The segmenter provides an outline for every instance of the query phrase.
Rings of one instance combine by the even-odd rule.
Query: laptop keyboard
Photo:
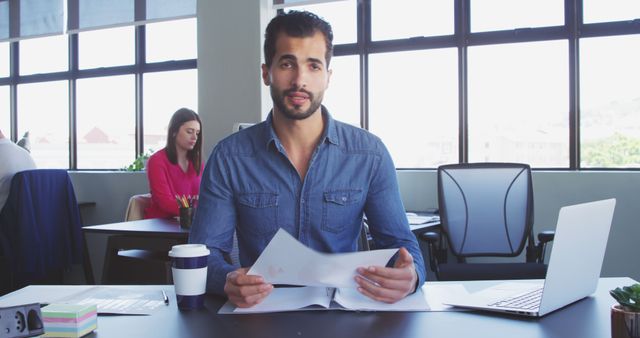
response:
[[[522,294],[504,299],[488,305],[494,306],[510,308],[517,309],[530,310],[534,310],[538,308],[540,304],[543,289],[541,288]]]

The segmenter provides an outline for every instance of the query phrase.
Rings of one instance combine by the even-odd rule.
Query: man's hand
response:
[[[261,276],[247,275],[249,268],[241,268],[227,274],[224,290],[227,295],[229,300],[239,308],[246,308],[251,307],[261,302],[264,298],[268,296],[273,289],[273,285],[265,283],[263,278]]]
[[[355,277],[358,286],[358,291],[366,296],[375,300],[387,303],[395,303],[414,291],[418,279],[412,256],[405,248],[400,248],[398,255],[393,268],[382,267],[378,266],[372,266],[365,268],[360,267],[357,271],[360,274]]]

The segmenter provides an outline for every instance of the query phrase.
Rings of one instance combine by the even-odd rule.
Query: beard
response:
[[[303,120],[314,114],[320,106],[323,98],[323,93],[319,93],[317,97],[312,93],[303,89],[294,89],[294,88],[283,91],[279,91],[273,84],[270,88],[271,97],[277,110],[281,112],[285,118],[292,120]],[[308,109],[304,111],[300,111],[301,105],[294,105],[293,108],[288,108],[285,103],[286,97],[291,93],[296,91],[303,92],[309,96],[310,105]]]

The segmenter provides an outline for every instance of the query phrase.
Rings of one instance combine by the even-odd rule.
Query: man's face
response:
[[[313,36],[301,38],[291,37],[281,32],[276,41],[276,50],[271,67],[262,64],[262,75],[264,83],[269,86],[274,104],[274,114],[280,114],[289,119],[300,120],[305,119],[320,110],[320,106],[324,93],[328,86],[331,73],[327,68],[325,57],[326,48],[324,35],[317,31]]]

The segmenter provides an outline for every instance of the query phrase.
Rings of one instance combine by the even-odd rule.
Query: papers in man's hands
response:
[[[393,304],[389,304],[373,300],[359,293],[356,289],[346,288],[316,287],[289,287],[285,288],[275,288],[267,298],[262,302],[250,308],[234,308],[231,313],[255,313],[276,312],[307,310],[340,310],[363,311],[428,311],[429,307],[421,290]],[[230,313],[226,311],[221,311],[221,313]]]
[[[280,229],[253,265],[247,274],[263,276],[267,283],[276,284],[300,285],[305,287],[287,287],[275,288],[261,303],[249,308],[235,308],[229,301],[220,309],[219,313],[252,313],[309,310],[343,310],[366,311],[428,311],[429,307],[421,290],[393,304],[389,304],[373,300],[359,293],[354,279],[357,267],[378,266],[385,266],[398,249],[391,249],[335,254],[326,254],[315,251],[303,245],[285,231]]]
[[[396,253],[398,249],[390,249],[334,254],[321,253],[308,248],[298,241],[284,230],[280,229],[273,238],[248,272],[249,275],[261,275],[268,283],[307,286],[340,287],[357,288],[354,278],[358,267],[377,266],[385,266],[392,256]]]

